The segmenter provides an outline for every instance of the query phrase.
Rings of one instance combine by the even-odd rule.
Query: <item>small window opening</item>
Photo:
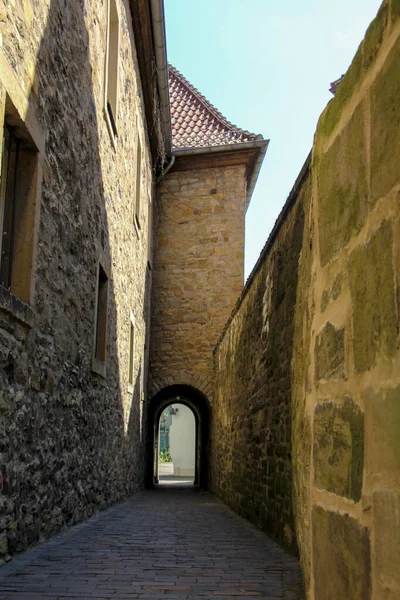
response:
[[[133,392],[134,380],[134,364],[135,342],[135,327],[133,314],[131,312],[130,321],[130,325],[129,348],[129,360],[128,383],[128,390]]]
[[[140,229],[140,222],[141,200],[141,183],[142,153],[141,144],[139,135],[138,133],[137,141],[136,164],[136,187],[135,194],[136,192],[135,209],[135,217],[138,228]]]
[[[148,204],[148,222],[147,227],[148,225],[147,246],[147,264],[150,271],[152,267],[152,263],[153,247],[152,249],[153,241],[153,204],[151,198],[151,194]]]
[[[23,124],[19,119],[7,113],[7,108],[12,108],[9,100],[6,104],[6,114],[4,126],[2,145],[0,179],[0,225],[1,229],[0,284],[9,290],[26,303],[30,303],[31,280],[37,185],[38,151]]]
[[[118,73],[119,51],[119,25],[118,14],[115,0],[109,0],[108,42],[107,45],[106,70],[106,109],[114,136],[117,136],[117,116],[118,94]]]
[[[97,306],[96,329],[95,354],[95,359],[101,362],[105,362],[106,358],[107,334],[108,292],[108,279],[106,273],[100,264],[99,266],[98,285]]]

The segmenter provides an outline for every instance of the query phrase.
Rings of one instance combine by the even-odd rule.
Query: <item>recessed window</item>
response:
[[[108,278],[106,273],[102,266],[99,263],[98,268],[97,293],[96,302],[96,322],[94,352],[93,370],[104,376],[105,376],[105,367],[107,344],[108,301]]]
[[[142,151],[139,133],[137,136],[136,160],[135,179],[135,217],[136,223],[139,229],[141,228],[140,220],[141,206],[141,193],[142,161]]]
[[[135,345],[135,325],[134,316],[131,310],[130,319],[130,323],[129,346],[129,354],[128,377],[128,391],[133,392],[134,386],[134,367]]]
[[[147,227],[148,225],[147,244],[147,264],[150,270],[152,266],[152,261],[153,247],[152,249],[153,237],[152,233],[153,231],[153,205],[151,197],[151,193],[150,193],[148,205],[148,220]]]
[[[114,137],[118,136],[117,135],[118,95],[118,74],[119,52],[119,19],[115,0],[109,0],[108,5],[107,51],[106,54],[106,70],[105,77],[106,81],[105,90],[105,109],[108,124]]]
[[[1,153],[0,208],[1,245],[0,262],[0,284],[9,290],[16,296],[26,303],[30,303],[35,223],[38,168],[38,150],[30,136],[24,124],[19,117],[7,96]]]

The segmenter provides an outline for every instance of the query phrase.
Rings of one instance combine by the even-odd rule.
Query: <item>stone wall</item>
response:
[[[400,594],[399,562],[400,556],[400,391],[399,308],[400,246],[400,171],[397,163],[400,150],[400,3],[393,0],[382,5],[335,96],[321,116],[315,138],[310,169],[294,208],[282,216],[279,230],[265,252],[215,352],[216,383],[213,430],[213,488],[236,509],[273,533],[277,523],[277,536],[285,542],[285,524],[291,528],[289,487],[285,496],[281,491],[290,481],[290,468],[283,458],[292,456],[292,498],[296,536],[303,568],[308,598],[317,600],[398,598]],[[282,443],[292,422],[292,436]],[[280,256],[282,267],[274,270]],[[274,351],[270,350],[270,340],[274,338]],[[271,483],[274,503],[270,498]]]
[[[301,311],[309,313],[308,326],[310,331],[306,380],[302,403],[308,423],[313,423],[308,512],[298,514],[298,528],[310,551],[310,596],[320,600],[350,596],[355,599],[399,598],[400,592],[399,564],[400,554],[400,386],[399,317],[400,235],[400,172],[398,165],[400,146],[400,17],[400,3],[395,0],[383,3],[334,98],[321,116],[316,133],[312,164],[312,211],[313,245],[310,289]],[[301,440],[295,435],[293,442],[298,448]],[[304,469],[300,461],[295,471]]]
[[[293,351],[294,317],[298,279],[298,262],[303,240],[304,216],[304,205],[310,194],[307,165],[289,198],[285,208],[260,257],[235,310],[215,351],[216,384],[212,424],[212,488],[232,507],[294,551],[296,545],[292,506],[291,432],[292,428],[291,395],[291,360]]]
[[[29,0],[0,0],[0,97],[4,102],[5,94],[37,143],[41,178],[37,204],[32,290],[29,305],[0,287],[0,461],[2,468],[0,491],[0,555],[16,552],[120,499],[142,485],[143,471],[142,416],[142,375],[150,278],[147,268],[147,218],[152,189],[152,174],[128,0],[117,0],[120,24],[118,139],[114,144],[104,114],[104,86],[107,10],[106,0],[51,0],[36,2]],[[97,276],[99,260],[109,276],[106,376],[101,376],[92,370]],[[137,122],[139,127],[143,151],[141,229],[134,228],[133,217]],[[130,313],[135,317],[134,374],[133,393],[128,392]]]
[[[244,252],[244,221],[246,201],[245,167],[240,165],[169,172],[158,188],[154,237],[153,292],[151,327],[150,368],[149,393],[151,397],[161,389],[170,385],[181,384],[191,385],[201,391],[211,400],[213,389],[213,349],[243,286]]]

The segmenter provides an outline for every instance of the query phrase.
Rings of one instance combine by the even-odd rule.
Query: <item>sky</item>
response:
[[[165,0],[168,60],[227,118],[237,126],[262,136],[270,142],[246,218],[245,265],[245,279],[249,275],[288,196],[312,146],[313,137],[319,116],[332,96],[329,90],[330,84],[346,72],[369,24],[375,16],[380,5],[380,0]]]

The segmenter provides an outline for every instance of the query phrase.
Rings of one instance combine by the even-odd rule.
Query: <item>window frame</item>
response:
[[[34,302],[39,224],[40,220],[41,192],[45,146],[45,135],[36,118],[25,97],[17,86],[14,74],[4,57],[0,56],[0,168],[2,172],[0,211],[1,229],[0,252],[2,248],[4,215],[6,209],[11,207],[13,213],[11,237],[14,239],[11,245],[11,263],[9,267],[6,287],[0,284],[2,289],[0,307],[25,322],[27,315],[30,323],[33,314],[30,307]],[[19,164],[14,168],[15,185],[12,191],[12,201],[6,194],[6,177],[4,176],[5,156],[3,161],[3,152],[6,141],[6,130],[19,140]]]
[[[117,0],[107,0],[107,22],[106,45],[105,61],[104,84],[104,114],[109,132],[114,147],[115,149],[118,137],[118,118],[119,84],[120,43],[121,36],[120,15]],[[115,96],[110,103],[111,97],[110,90],[111,84],[113,87],[113,96]],[[110,83],[110,72],[113,76],[113,81]]]
[[[136,333],[136,326],[134,312],[130,309],[129,326],[130,324],[129,333],[128,356],[128,393],[133,394],[135,385],[135,369]]]
[[[142,149],[142,144],[141,142],[138,124],[138,119],[136,120],[137,126],[136,152],[135,155],[135,176],[134,187],[135,191],[134,202],[134,213],[133,217],[134,223],[138,234],[141,229],[141,215],[142,205],[141,201],[142,187],[142,174],[143,170]]]
[[[92,371],[105,378],[106,374],[107,351],[108,341],[108,324],[109,302],[109,292],[110,282],[109,271],[102,260],[97,261],[96,278],[96,282],[94,316],[92,367]],[[101,346],[99,349],[99,338],[101,334]],[[102,330],[99,332],[100,326]]]

